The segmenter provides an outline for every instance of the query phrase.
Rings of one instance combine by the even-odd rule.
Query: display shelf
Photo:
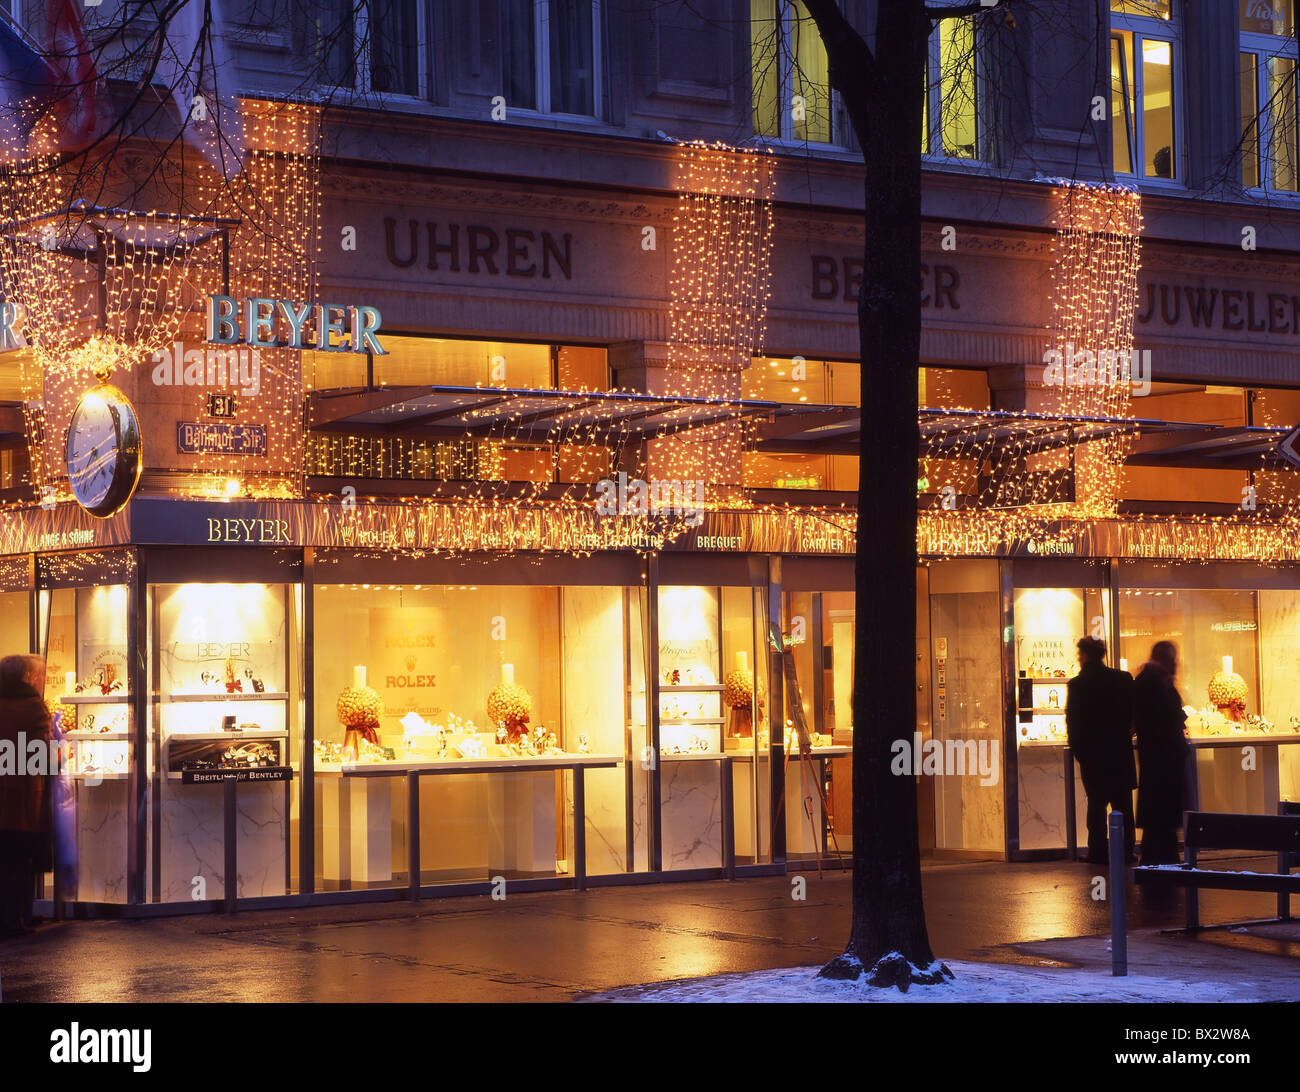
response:
[[[729,752],[701,752],[694,751],[681,753],[660,753],[658,757],[661,762],[718,760],[729,756]]]
[[[260,693],[211,693],[205,692],[190,694],[161,695],[159,700],[165,704],[184,704],[204,702],[254,701],[273,702],[287,701],[289,697],[288,692],[275,692],[267,691]]]
[[[194,741],[242,740],[259,739],[280,739],[287,738],[288,734],[287,730],[256,729],[254,730],[238,730],[232,731],[216,730],[195,732],[180,730],[169,733],[164,740],[166,744],[179,739]]]
[[[1029,713],[1037,715],[1065,715],[1066,711],[1063,707],[1023,707],[1018,707],[1018,711],[1022,713]]]
[[[702,692],[721,693],[725,690],[724,684],[672,684],[670,685],[661,685],[659,689],[661,693],[698,693]]]
[[[130,773],[123,771],[77,771],[72,774],[73,781],[123,781],[129,779]]]
[[[127,704],[132,700],[132,696],[128,694],[96,695],[84,693],[64,696],[59,700],[63,703],[73,705],[125,704]]]
[[[392,776],[414,772],[439,773],[481,773],[563,769],[578,767],[606,767],[621,766],[624,760],[623,756],[614,754],[561,754],[530,757],[513,756],[500,758],[434,760],[331,764],[316,764],[313,772],[318,776],[345,776],[349,777]]]
[[[102,742],[125,741],[129,739],[129,732],[125,731],[98,732],[79,730],[74,730],[63,733],[65,739],[72,742]]]
[[[721,725],[725,723],[725,718],[719,718],[665,719],[661,718],[659,722],[661,726],[688,726],[711,725]]]

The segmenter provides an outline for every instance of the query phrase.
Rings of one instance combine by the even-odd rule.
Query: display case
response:
[[[64,901],[123,903],[128,899],[129,840],[133,813],[129,803],[130,764],[133,755],[131,705],[133,694],[128,652],[129,582],[88,586],[47,586],[38,593],[38,645],[46,663],[45,699],[52,710],[58,712],[65,743],[62,749],[64,768],[72,781],[71,813],[76,834],[76,865],[59,894]],[[89,562],[79,575],[83,579],[119,579],[129,574],[129,559],[124,556],[97,573]],[[43,583],[54,583],[72,575],[53,565],[41,573]]]
[[[156,901],[192,900],[197,889],[208,899],[225,898],[226,779],[240,781],[234,828],[238,849],[237,897],[246,898],[285,894],[290,888],[289,832],[293,818],[293,759],[290,752],[292,653],[298,622],[292,606],[297,590],[288,584],[188,582],[150,585],[152,656],[151,660],[150,741],[154,761],[152,842],[153,890]]]

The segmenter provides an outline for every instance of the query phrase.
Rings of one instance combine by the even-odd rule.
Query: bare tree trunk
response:
[[[855,582],[856,606],[853,706],[853,902],[851,934],[844,953],[822,969],[826,977],[855,978],[866,972],[870,983],[881,986],[940,981],[950,973],[933,959],[925,923],[920,870],[915,777],[890,773],[892,742],[911,738],[916,724],[914,637],[916,626],[916,483],[919,440],[917,422],[920,339],[920,257],[922,104],[930,22],[919,0],[880,0],[873,51],[840,14],[833,0],[807,0],[827,48],[831,79],[853,121],[865,161],[865,263],[859,298],[862,422]]]

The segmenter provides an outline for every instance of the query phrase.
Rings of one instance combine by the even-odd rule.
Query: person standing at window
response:
[[[1079,763],[1087,801],[1088,863],[1102,864],[1107,861],[1107,808],[1120,812],[1124,816],[1126,856],[1131,857],[1134,843],[1134,819],[1131,793],[1137,782],[1131,738],[1134,682],[1128,673],[1105,666],[1106,643],[1091,636],[1077,641],[1079,674],[1067,683],[1066,721],[1069,746]]]
[[[1178,863],[1177,838],[1189,800],[1187,765],[1190,748],[1184,729],[1186,718],[1181,697],[1174,683],[1177,672],[1177,648],[1172,642],[1160,641],[1154,645],[1149,662],[1143,666],[1134,685],[1134,720],[1137,736],[1138,760],[1141,773],[1138,794],[1137,823],[1143,829],[1142,860],[1143,865]]]
[[[28,770],[28,745],[37,739],[46,747],[51,737],[51,717],[43,699],[44,663],[36,656],[18,655],[0,659],[0,742],[11,745],[15,760],[13,772],[0,773],[0,937],[20,935],[28,931],[30,904],[35,892],[35,877],[50,868],[51,858],[48,777]]]

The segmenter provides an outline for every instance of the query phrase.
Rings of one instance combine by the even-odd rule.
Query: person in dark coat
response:
[[[8,758],[0,768],[0,936],[18,935],[28,931],[31,901],[34,896],[36,876],[51,867],[49,777],[49,741],[51,737],[51,718],[42,696],[44,684],[44,664],[35,656],[10,656],[0,659],[0,747],[12,755],[12,771]],[[47,757],[43,764],[48,773],[34,772],[28,745],[35,740],[42,741]]]
[[[1134,713],[1140,774],[1136,823],[1143,829],[1142,864],[1169,864],[1178,862],[1177,838],[1189,800],[1187,765],[1190,748],[1184,729],[1186,718],[1182,700],[1174,682],[1177,672],[1177,649],[1171,642],[1161,641],[1153,647],[1150,660],[1137,676],[1134,689]]]
[[[1132,745],[1133,678],[1126,672],[1105,666],[1106,645],[1103,641],[1087,636],[1077,642],[1080,673],[1067,684],[1066,720],[1068,743],[1079,764],[1087,801],[1088,863],[1103,864],[1107,862],[1108,827],[1107,808],[1119,812],[1124,818],[1126,858],[1132,856],[1135,836],[1132,791],[1138,785]]]

